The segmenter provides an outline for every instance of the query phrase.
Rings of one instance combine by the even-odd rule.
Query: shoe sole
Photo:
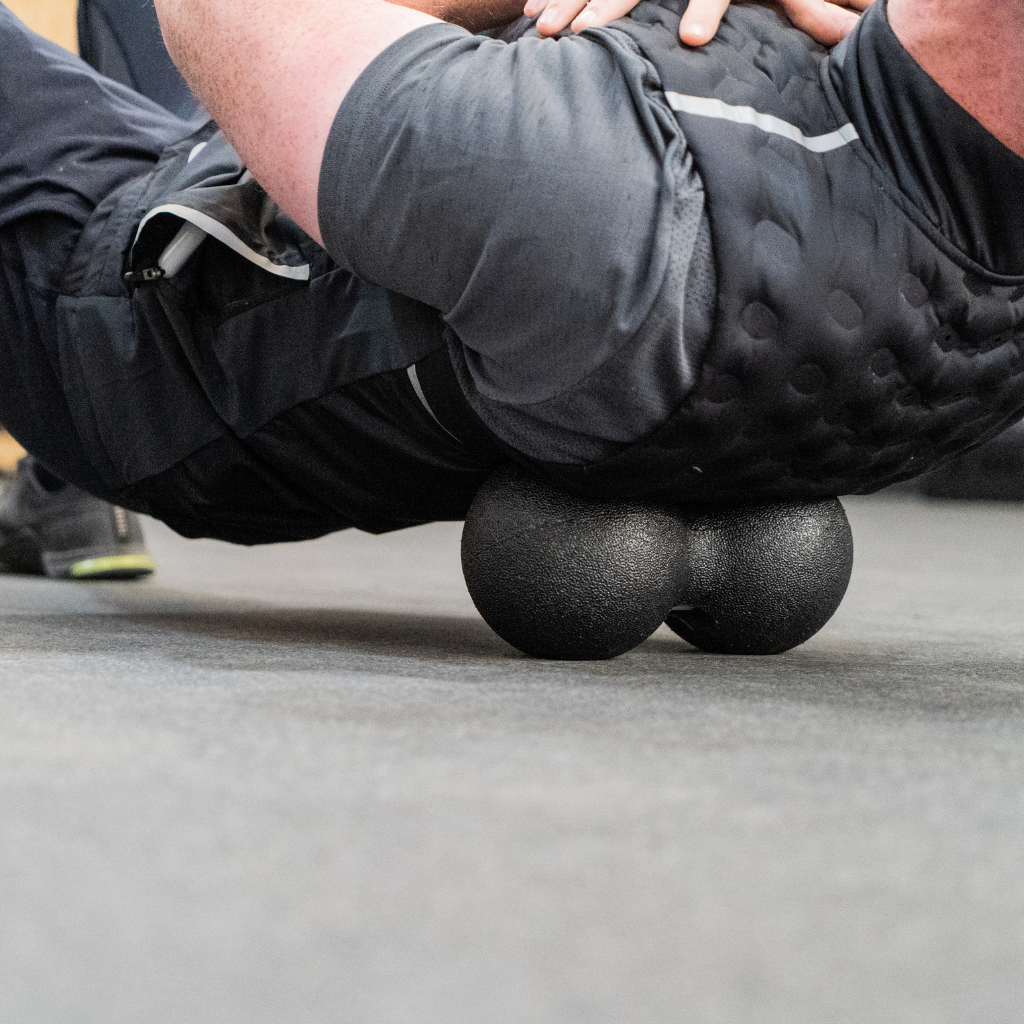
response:
[[[0,563],[3,571],[24,575],[42,575],[52,579],[88,581],[113,579],[130,580],[152,575],[155,570],[155,561],[147,554],[139,551],[115,555],[82,557],[83,552],[69,556],[65,554],[41,551],[34,537],[22,535],[0,545]]]
[[[85,559],[72,563],[64,575],[69,578],[79,580],[125,579],[132,579],[152,574],[156,568],[153,559],[146,555],[136,554],[126,554]]]

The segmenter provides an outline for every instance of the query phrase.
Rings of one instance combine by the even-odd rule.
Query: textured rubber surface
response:
[[[479,491],[466,517],[461,546],[463,571],[471,597],[484,619],[501,637],[525,653],[544,659],[608,659],[635,647],[655,631],[678,600],[686,531],[678,517],[668,511],[636,503],[606,503],[573,497],[550,487],[510,464],[495,471]]]
[[[481,615],[500,636],[523,652],[537,657],[559,659],[608,659],[639,645],[664,621],[690,643],[709,651],[740,654],[778,654],[807,640],[831,618],[845,594],[852,568],[853,543],[845,513],[837,498],[813,503],[756,504],[709,510],[674,510],[651,505],[594,501],[564,494],[511,465],[497,469],[478,493],[468,513],[462,539],[462,563],[468,590]]]
[[[461,523],[439,523],[377,537],[351,530],[306,543],[253,548],[181,538],[159,523],[143,523],[160,572],[151,584],[89,587],[0,575],[0,871],[6,941],[0,961],[0,1019],[7,1024],[944,1024],[1016,1024],[1024,1004],[1023,800],[1024,507],[881,499],[844,499],[857,543],[857,569],[842,607],[822,633],[785,656],[757,659],[701,655],[666,630],[616,661],[552,662],[519,657],[474,614],[457,564]]]
[[[842,504],[835,498],[813,503],[753,504],[686,514],[689,530],[686,603],[694,607],[672,612],[665,622],[680,636],[705,651],[728,654],[778,654],[803,643],[820,630],[836,611],[846,592],[853,566],[853,539]]]

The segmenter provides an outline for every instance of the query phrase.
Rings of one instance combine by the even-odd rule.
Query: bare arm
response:
[[[188,82],[267,191],[308,234],[320,241],[317,213],[317,191],[323,150],[338,108],[353,83],[374,58],[402,35],[438,19],[422,12],[376,0],[157,0],[157,9],[169,52]]]
[[[401,0],[401,5],[375,0],[155,0],[167,48],[189,84],[240,153],[255,176],[282,207],[311,236],[321,241],[317,215],[317,186],[324,147],[338,109],[348,90],[371,61],[394,41],[416,28],[440,19],[474,30],[515,20],[522,9],[522,0]],[[712,36],[728,0],[694,0],[683,30],[699,16],[698,34]],[[841,12],[823,0],[782,0],[790,6]],[[568,23],[571,0],[558,0]],[[629,10],[637,0],[610,0]],[[612,12],[605,9],[596,24],[611,20]],[[870,0],[850,0],[859,6]]]
[[[1018,155],[1024,157],[1024,0],[889,0],[888,13],[891,27],[899,40],[918,63],[950,97],[963,107],[991,133]]]

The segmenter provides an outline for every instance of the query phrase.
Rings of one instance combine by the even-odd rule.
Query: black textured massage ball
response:
[[[494,472],[478,492],[467,515],[462,538],[462,565],[470,595],[484,619],[503,639],[530,656],[554,659],[609,659],[635,647],[652,634],[677,603],[686,542],[686,529],[676,514],[641,504],[585,500],[555,489],[508,463]]]
[[[845,595],[853,566],[853,542],[848,520],[838,498],[818,501],[752,504],[684,512],[688,528],[685,593],[667,619],[667,625],[693,645],[708,652],[734,654],[777,654],[807,641],[831,618]]]
[[[759,504],[712,510],[674,510],[648,504],[586,500],[555,489],[510,464],[497,469],[479,491],[467,515],[462,541],[462,562],[468,589],[481,615],[501,637],[528,655],[557,659],[611,658],[640,644],[664,621],[697,648],[720,653],[779,653],[805,641],[826,623],[843,598],[852,566],[852,538],[841,504],[835,499],[811,503]]]

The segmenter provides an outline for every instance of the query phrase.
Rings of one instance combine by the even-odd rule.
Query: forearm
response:
[[[436,20],[423,12],[375,0],[311,3],[307,0],[155,0],[168,51],[190,85],[266,189],[302,228],[319,240],[315,191],[323,150],[338,107],[361,72],[387,46],[410,31]]]
[[[890,24],[898,39],[922,68],[936,81],[941,88],[1010,149],[1024,158],[1024,0],[889,0],[888,9]]]

